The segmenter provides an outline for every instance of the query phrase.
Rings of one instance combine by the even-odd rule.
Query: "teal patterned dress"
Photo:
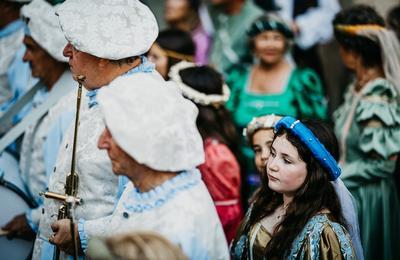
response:
[[[394,181],[394,174],[396,158],[400,151],[400,119],[399,96],[393,85],[383,78],[378,78],[366,84],[359,92],[355,92],[353,84],[349,89],[346,95],[344,104],[334,113],[335,121],[335,132],[341,144],[341,159],[342,173],[341,178],[356,200],[362,243],[366,259],[400,259],[400,204]]]
[[[307,259],[311,260],[326,259],[356,259],[351,240],[347,231],[343,226],[329,219],[329,214],[318,214],[310,219],[298,236],[294,240],[290,249],[288,250],[286,259]],[[260,223],[251,228],[248,233],[242,233],[246,224],[245,219],[238,233],[238,237],[231,246],[231,255],[233,260],[247,260],[264,259],[264,254],[266,246],[273,237]]]

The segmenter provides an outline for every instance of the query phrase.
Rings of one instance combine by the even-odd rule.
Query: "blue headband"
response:
[[[337,163],[337,162],[325,147],[312,132],[309,128],[307,128],[304,124],[292,117],[286,116],[279,121],[275,126],[275,130],[277,133],[282,127],[297,137],[311,152],[317,161],[328,171],[330,175],[330,179],[334,181],[340,176],[341,170]]]

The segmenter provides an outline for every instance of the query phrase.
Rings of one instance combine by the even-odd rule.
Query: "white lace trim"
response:
[[[190,62],[182,61],[171,67],[169,74],[169,77],[176,83],[178,87],[181,91],[183,95],[197,104],[204,105],[204,106],[218,104],[223,104],[227,102],[229,98],[230,94],[230,90],[228,86],[224,83],[223,88],[222,95],[212,94],[208,95],[197,91],[184,83],[183,82],[179,74],[181,70],[192,67],[196,67],[196,64]]]

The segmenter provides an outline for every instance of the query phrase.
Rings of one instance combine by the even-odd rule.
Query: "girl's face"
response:
[[[165,3],[165,8],[164,13],[166,22],[168,23],[172,23],[181,21],[185,19],[189,15],[190,15],[191,8],[190,4],[188,0],[166,0]]]
[[[286,52],[286,40],[285,36],[281,33],[276,31],[265,31],[255,36],[254,41],[254,53],[263,63],[268,64],[273,64],[277,63],[283,59]]]
[[[287,139],[285,134],[275,138],[271,147],[271,154],[267,162],[268,185],[271,190],[289,196],[293,196],[300,187],[301,187],[305,180],[307,175],[307,171],[306,164],[299,156],[297,148],[292,145]]]
[[[155,64],[156,68],[156,69],[161,75],[164,79],[167,79],[168,75],[168,58],[165,54],[163,50],[161,49],[157,43],[154,43],[150,49],[148,53],[148,57],[149,61]]]
[[[265,172],[266,163],[268,158],[270,155],[270,149],[273,139],[274,136],[273,129],[260,129],[253,134],[252,143],[253,143],[252,147],[255,154],[255,164],[257,169],[259,173],[261,173]]]

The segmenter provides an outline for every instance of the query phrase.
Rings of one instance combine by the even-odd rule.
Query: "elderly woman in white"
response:
[[[80,242],[84,244],[94,236],[105,235],[142,230],[151,230],[159,232],[172,242],[180,246],[185,254],[191,259],[229,259],[228,248],[221,225],[211,198],[196,167],[204,161],[204,155],[202,139],[196,127],[197,109],[194,104],[182,97],[173,83],[160,80],[145,74],[138,74],[131,77],[115,80],[110,88],[104,88],[99,91],[98,101],[105,120],[106,127],[99,139],[98,147],[107,151],[112,163],[113,170],[116,175],[125,175],[130,179],[112,215],[98,220],[79,220],[84,225],[79,230]],[[52,243],[68,247],[64,237],[69,239],[69,220],[62,220],[53,224],[53,230],[59,230],[52,239]],[[133,86],[133,82],[141,82],[140,86]]]

